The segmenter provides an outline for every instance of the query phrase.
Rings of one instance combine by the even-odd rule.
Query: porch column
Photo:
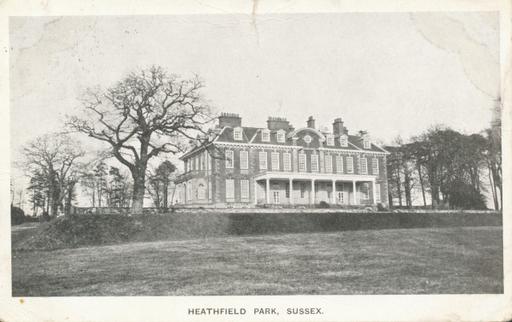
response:
[[[372,190],[373,200],[373,204],[376,204],[376,187],[375,189],[376,183],[375,185],[375,180],[372,180]]]
[[[310,204],[314,205],[315,203],[315,181],[313,178],[311,181],[311,191]]]
[[[257,180],[254,180],[254,202],[256,206],[258,201],[257,196]]]
[[[187,189],[188,191],[187,187],[187,183],[183,183],[184,191],[184,203],[187,204],[188,202]]]
[[[335,180],[332,180],[332,188],[331,203],[334,204],[336,203],[336,187]]]
[[[291,177],[289,180],[289,204],[293,205],[294,201],[293,200],[293,180]]]
[[[353,204],[355,205],[357,204],[356,191],[356,181],[354,181],[356,180],[352,181],[353,185]]]
[[[269,182],[270,184],[269,180],[270,181],[267,177],[266,182],[266,203],[269,204],[270,202],[270,187]]]

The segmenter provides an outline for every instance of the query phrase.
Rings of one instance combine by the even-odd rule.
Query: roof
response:
[[[358,147],[359,149],[367,151],[382,152],[388,152],[382,148],[378,146],[373,143],[371,143],[371,145],[370,149],[364,149],[363,140],[364,139],[358,136],[349,135],[349,142]]]
[[[270,140],[267,142],[262,141],[261,131],[269,129],[265,128],[247,127],[242,127],[242,140],[234,140],[233,127],[227,126],[221,129],[217,129],[218,134],[217,135],[216,142],[253,144],[264,145],[279,145],[283,146],[292,145],[293,141],[292,137],[297,134],[303,131],[309,130],[315,133],[321,133],[317,130],[308,128],[296,129],[291,128],[285,131],[285,142],[283,143],[277,141],[277,132],[282,130],[270,130]],[[348,135],[348,141],[349,143],[347,147],[342,147],[339,139],[339,135],[334,136],[334,137],[334,146],[329,146],[325,145],[325,148],[332,149],[337,149],[345,151],[370,151],[382,153],[388,153],[388,151],[371,142],[371,149],[364,149],[363,140],[360,136],[352,135]],[[204,149],[204,146],[196,146],[184,154],[180,159],[192,154],[197,151]],[[331,133],[322,133],[322,136],[330,134]]]

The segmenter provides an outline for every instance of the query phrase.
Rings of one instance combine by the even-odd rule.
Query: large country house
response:
[[[307,126],[295,130],[285,118],[269,117],[265,128],[247,127],[242,125],[242,119],[238,114],[224,113],[218,119],[218,124],[212,132],[212,140],[210,144],[195,146],[180,158],[184,163],[184,172],[177,181],[177,202],[182,205],[224,207],[248,207],[260,205],[311,206],[325,202],[331,205],[362,206],[387,204],[386,151],[370,141],[369,135],[362,130],[356,135],[350,135],[341,118],[334,119],[332,131],[321,131],[315,128],[315,120],[311,116],[307,121]]]

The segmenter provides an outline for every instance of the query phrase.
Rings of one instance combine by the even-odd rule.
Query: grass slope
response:
[[[208,213],[178,213],[162,215],[126,216],[117,214],[105,215],[91,215],[67,216],[55,219],[51,222],[42,224],[30,233],[13,230],[12,248],[17,250],[54,249],[98,245],[117,244],[138,241],[179,240],[209,237],[284,233],[327,232],[353,230],[466,226],[501,226],[501,214],[471,213],[428,213],[424,214],[404,213],[253,213],[244,214]]]
[[[193,240],[134,243],[112,246],[101,246],[49,251],[14,251],[12,259],[13,285],[13,296],[128,295],[262,295],[285,294],[414,294],[437,293],[502,293],[503,289],[502,229],[498,227],[463,227],[457,228],[366,230],[323,233],[291,234],[258,236],[203,238]]]

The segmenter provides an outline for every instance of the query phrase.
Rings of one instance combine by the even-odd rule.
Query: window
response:
[[[362,199],[364,200],[368,200],[369,198],[369,185],[366,181],[365,183],[363,183],[361,187]]]
[[[336,172],[339,173],[343,173],[343,159],[341,155],[336,155]]]
[[[271,155],[271,164],[272,170],[279,170],[279,152],[272,152]]]
[[[184,171],[185,173],[188,172],[188,160],[185,160],[184,163]]]
[[[234,179],[226,179],[226,199],[234,199],[234,194],[235,190],[234,185]]]
[[[340,137],[340,146],[343,147],[348,147],[348,139],[347,135],[343,135],[341,136]]]
[[[379,173],[379,159],[377,158],[373,158],[372,161],[372,173],[378,175]]]
[[[286,183],[285,196],[286,198],[290,198],[290,184],[288,183]]]
[[[312,154],[311,157],[311,171],[314,172],[318,172],[319,170],[318,155],[314,154]]]
[[[283,130],[279,130],[277,133],[277,142],[280,143],[285,143],[285,131]]]
[[[346,158],[347,166],[347,173],[353,173],[354,171],[353,161],[353,157],[348,157]]]
[[[234,168],[234,152],[231,150],[226,150],[225,153],[226,160],[225,161],[226,168]]]
[[[306,188],[305,187],[305,183],[301,182],[300,185],[300,194],[301,198],[305,198],[305,192]]]
[[[273,203],[275,204],[279,204],[280,202],[279,191],[273,191]]]
[[[245,200],[249,199],[249,180],[245,179],[243,179],[240,181],[241,187],[240,186],[241,195],[241,199]]]
[[[367,158],[363,157],[360,160],[360,173],[363,174],[367,174],[368,172],[367,162]]]
[[[363,139],[363,143],[364,149],[370,149],[371,147],[370,141],[368,137],[364,137]]]
[[[240,151],[240,169],[248,169],[248,151]]]
[[[261,131],[263,132],[261,133],[262,137],[262,142],[270,142],[270,131],[266,129]]]
[[[366,158],[362,158],[359,160],[360,166],[360,173],[363,174],[368,174],[368,160]]]
[[[201,200],[202,200],[206,198],[206,190],[204,184],[199,184],[198,188],[197,189],[197,198]]]
[[[186,194],[187,200],[192,200],[192,185],[189,183],[187,183],[186,186]]]
[[[267,168],[267,152],[261,151],[263,152],[259,152],[259,166],[260,170],[266,170]]]
[[[332,134],[328,134],[330,135],[327,135],[327,145],[330,146],[334,146],[334,136]]]
[[[381,187],[379,183],[375,184],[375,195],[376,199],[375,202],[381,202]]]
[[[325,172],[330,173],[332,173],[332,156],[330,154],[326,154],[328,155],[325,155]]]
[[[344,198],[344,192],[342,191],[337,191],[337,199],[338,203],[343,204],[345,203]]]
[[[306,171],[307,167],[306,155],[304,153],[300,153],[299,156],[299,171],[304,172]]]
[[[239,141],[243,140],[242,139],[242,129],[241,127],[238,127],[234,128],[234,140]]]
[[[292,166],[291,165],[291,153],[286,152],[284,153],[283,154],[283,163],[284,171],[291,171]]]

